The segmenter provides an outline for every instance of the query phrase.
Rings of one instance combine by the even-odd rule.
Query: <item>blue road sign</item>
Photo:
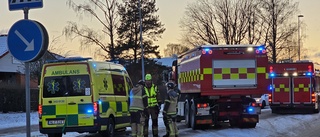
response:
[[[27,20],[23,19],[25,20],[20,20],[13,24],[9,31],[7,39],[7,44],[9,52],[13,55],[13,57],[21,61],[26,62],[35,61],[40,58],[41,58],[43,54],[47,51],[48,45],[48,34],[46,30],[42,24],[38,22],[30,20]]]
[[[9,9],[10,11],[15,10],[20,10],[26,8],[30,8],[28,9],[35,8],[42,8],[43,6],[43,1],[41,0],[8,0],[9,5]]]

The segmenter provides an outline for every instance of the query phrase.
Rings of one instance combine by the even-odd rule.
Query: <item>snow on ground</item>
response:
[[[305,129],[317,126],[320,122],[311,122],[314,121],[320,121],[320,114],[308,114],[304,115],[281,115],[274,117],[263,119],[258,123],[256,128],[252,129],[227,128],[216,130],[212,129],[206,130],[198,130],[194,131],[189,129],[184,128],[179,130],[181,136],[186,137],[190,136],[195,137],[211,136],[230,137],[240,137],[257,136],[261,137],[280,136],[288,137],[291,136],[296,136]],[[25,126],[26,124],[26,113],[0,113],[0,130],[10,127]],[[31,125],[38,124],[38,116],[37,112],[31,112]],[[63,137],[85,136],[85,134],[73,133],[68,133]],[[45,136],[38,131],[30,133],[32,137],[43,137]],[[9,137],[13,137],[26,136],[26,134],[24,133],[15,134],[9,134],[4,136]],[[163,120],[162,122],[162,117],[160,114],[159,123],[159,128],[164,129]],[[268,109],[264,109],[261,113],[272,113]],[[130,128],[127,129],[130,130]]]
[[[8,113],[0,113],[0,129],[9,128],[11,127],[26,126],[26,113],[23,113],[12,112]],[[38,117],[38,113],[36,112],[31,112],[30,115],[30,124],[38,124],[39,120]]]

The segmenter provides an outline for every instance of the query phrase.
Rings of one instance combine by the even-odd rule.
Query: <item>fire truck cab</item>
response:
[[[319,69],[315,69],[316,65],[312,62],[305,60],[292,63],[280,63],[270,64],[269,69],[269,77],[271,81],[269,88],[271,92],[269,95],[269,100],[270,108],[272,109],[272,113],[310,113],[319,112],[319,99],[318,94],[320,90],[320,80]]]

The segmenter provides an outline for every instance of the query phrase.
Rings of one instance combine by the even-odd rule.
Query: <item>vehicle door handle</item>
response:
[[[52,103],[52,101],[47,101],[50,103]]]
[[[77,103],[73,102],[71,102],[67,104],[71,105],[75,105]]]
[[[85,99],[80,99],[81,102],[85,101],[83,100]]]

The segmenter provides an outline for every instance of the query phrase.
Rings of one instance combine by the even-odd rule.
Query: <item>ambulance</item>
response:
[[[39,120],[39,128],[41,133],[46,134],[50,137],[60,137],[67,132],[77,132],[81,133],[85,132],[96,133],[100,133],[104,136],[113,137],[115,131],[124,129],[130,126],[130,118],[128,101],[129,95],[128,96],[129,91],[132,87],[132,82],[125,68],[121,65],[110,62],[100,62],[91,60],[91,58],[67,58],[57,60],[49,61],[43,66],[39,88],[39,104],[38,108]]]

